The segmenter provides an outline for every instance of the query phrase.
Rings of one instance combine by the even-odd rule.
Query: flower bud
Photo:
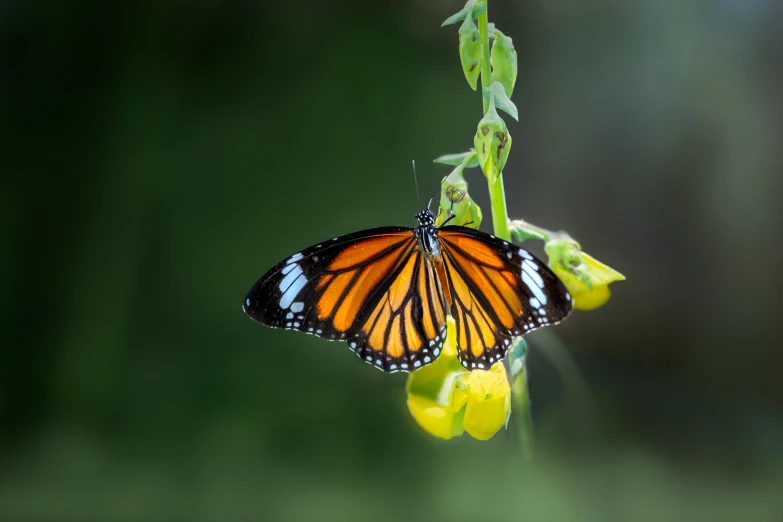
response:
[[[452,225],[468,226],[475,229],[480,227],[482,216],[481,209],[472,199],[468,191],[468,185],[463,176],[464,162],[456,167],[442,183],[439,214],[436,220],[436,226],[442,226],[446,221]]]
[[[480,75],[483,51],[478,28],[473,21],[472,14],[468,14],[465,19],[459,30],[459,52],[462,69],[469,84],[474,91],[477,89],[477,82]]]
[[[606,303],[611,295],[608,285],[615,281],[625,280],[625,276],[612,268],[591,257],[582,251],[578,243],[566,234],[560,233],[546,243],[545,250],[549,258],[549,265],[565,285],[574,300],[574,308],[585,311],[595,309]]]
[[[513,46],[512,38],[506,36],[497,29],[494,31],[495,39],[491,51],[490,61],[492,68],[492,82],[498,81],[502,84],[508,97],[511,97],[517,78],[517,54]]]
[[[464,429],[473,437],[480,440],[487,440],[506,425],[511,411],[511,391],[507,376],[506,370],[502,362],[498,362],[489,371],[483,370],[475,370],[457,380],[457,384],[454,394],[454,407],[460,409],[465,406],[463,422]]]
[[[502,171],[507,160],[512,142],[511,138],[504,121],[498,114],[494,104],[490,104],[489,109],[478,125],[477,132],[474,138],[474,145],[480,166],[490,183],[494,183]]]

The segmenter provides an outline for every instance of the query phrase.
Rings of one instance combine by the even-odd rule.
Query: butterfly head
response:
[[[433,213],[428,209],[423,209],[418,213],[414,216],[419,220],[420,227],[429,226],[434,226],[435,221]]]

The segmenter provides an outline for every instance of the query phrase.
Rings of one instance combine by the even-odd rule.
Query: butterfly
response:
[[[386,372],[412,371],[433,361],[439,356],[446,337],[446,316],[451,315],[456,323],[457,354],[462,365],[469,370],[487,369],[505,356],[512,339],[541,327],[558,323],[572,311],[572,298],[561,281],[546,265],[527,251],[486,233],[462,226],[449,225],[436,227],[433,214],[425,208],[415,216],[420,222],[417,228],[395,227],[374,228],[334,238],[301,251],[279,262],[252,286],[242,306],[248,317],[270,327],[298,330],[332,340],[343,340],[363,360]]]

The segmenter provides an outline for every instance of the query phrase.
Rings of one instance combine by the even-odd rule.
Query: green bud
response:
[[[554,270],[567,272],[575,277],[590,290],[592,290],[593,284],[591,275],[582,253],[579,243],[562,231],[556,235],[545,244],[545,251],[549,259],[549,265]]]
[[[469,84],[474,91],[477,89],[477,82],[481,71],[482,55],[482,45],[478,29],[473,20],[472,15],[467,15],[462,25],[459,30],[459,51],[462,68],[466,78]]]
[[[490,103],[489,109],[478,125],[477,132],[474,138],[474,145],[481,168],[490,183],[494,183],[502,171],[507,160],[512,142],[511,138],[504,121],[498,114],[493,103]]]
[[[454,24],[464,20],[469,15],[474,19],[478,18],[486,11],[487,7],[486,1],[474,0],[468,0],[463,8],[458,12],[448,18],[442,23],[441,27]],[[494,23],[490,25],[494,27]]]
[[[481,209],[471,198],[468,191],[468,185],[463,175],[463,170],[469,159],[456,167],[444,180],[442,185],[439,209],[439,213],[436,219],[436,225],[440,226],[448,220],[448,224],[466,226],[478,229],[481,223],[482,217]]]
[[[494,32],[495,38],[491,51],[490,60],[492,68],[492,82],[496,81],[501,83],[505,89],[506,95],[511,98],[517,77],[517,54],[513,46],[512,38],[506,36],[496,28]]]

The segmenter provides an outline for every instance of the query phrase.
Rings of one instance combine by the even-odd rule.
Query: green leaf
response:
[[[451,165],[459,165],[469,158],[467,163],[464,168],[473,168],[479,166],[478,159],[475,154],[475,149],[470,149],[472,150],[463,153],[449,154],[441,156],[432,161],[436,163]]]
[[[512,343],[508,350],[509,363],[512,380],[514,379],[524,371],[524,362],[527,352],[527,344],[523,337],[517,337]]]
[[[442,23],[441,27],[454,24],[464,20],[467,14],[469,8],[467,5],[458,12],[448,18]]]
[[[494,96],[495,107],[506,112],[518,122],[518,110],[515,105],[506,94],[506,90],[501,82],[496,81],[491,84],[491,87],[485,87],[482,89],[482,93],[485,99],[489,101],[491,100],[491,95]]]

